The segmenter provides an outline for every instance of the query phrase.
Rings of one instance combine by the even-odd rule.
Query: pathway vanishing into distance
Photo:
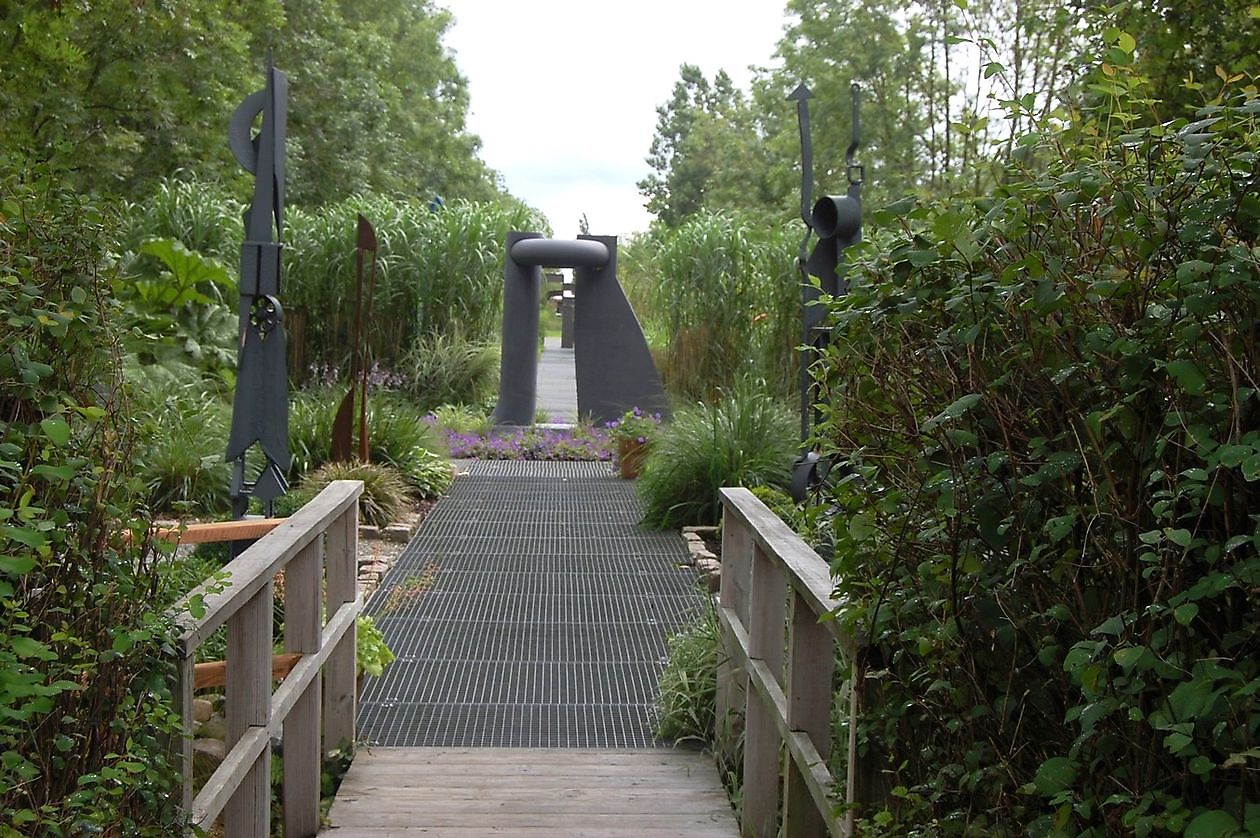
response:
[[[578,420],[574,348],[561,348],[561,339],[556,336],[546,336],[542,353],[539,360],[536,401],[538,410],[544,414],[548,423],[573,425]]]
[[[457,835],[736,835],[737,829],[710,757],[661,744],[651,734],[658,677],[666,658],[666,636],[699,615],[704,603],[676,532],[650,532],[636,525],[642,512],[632,484],[615,477],[608,463],[540,463],[517,461],[471,461],[428,516],[366,607],[398,659],[365,687],[359,711],[360,748],[330,815],[338,835]]]

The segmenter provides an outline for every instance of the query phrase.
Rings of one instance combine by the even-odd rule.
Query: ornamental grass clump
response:
[[[638,491],[645,504],[644,525],[660,529],[690,525],[712,525],[720,522],[721,510],[718,489],[725,486],[767,486],[786,487],[797,448],[792,416],[780,402],[760,389],[759,382],[745,381],[735,391],[725,394],[713,404],[701,404],[678,412],[649,454],[638,482]]]

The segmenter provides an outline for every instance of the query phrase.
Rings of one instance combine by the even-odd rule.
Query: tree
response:
[[[4,49],[4,72],[0,72],[0,153],[16,166],[50,161],[79,191],[139,197],[161,177],[183,167],[195,167],[209,175],[220,175],[235,168],[224,141],[226,116],[257,73],[248,56],[248,24],[278,24],[281,5],[273,0],[246,6],[224,0],[180,4],[134,3],[127,0],[102,0],[92,3],[7,4],[0,14],[0,42]]]
[[[426,198],[436,195],[482,200],[495,196],[494,176],[477,157],[480,141],[464,129],[468,105],[467,85],[441,41],[451,16],[426,0],[351,3],[334,0],[287,0],[283,27],[274,35],[276,62],[290,74],[291,201],[313,205],[368,191]],[[259,56],[269,47],[264,38],[253,45]]]

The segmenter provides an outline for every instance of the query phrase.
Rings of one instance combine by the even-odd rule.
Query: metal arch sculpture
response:
[[[529,425],[534,421],[542,266],[574,268],[574,362],[579,415],[600,425],[609,422],[635,407],[668,416],[669,405],[644,335],[616,276],[617,237],[583,235],[572,241],[545,239],[537,232],[510,232],[506,244],[500,395],[494,413],[495,425]]]
[[[251,205],[243,215],[245,234],[240,261],[238,367],[231,428],[225,458],[234,465],[230,488],[233,516],[241,519],[248,511],[251,496],[261,500],[266,515],[271,515],[274,500],[287,490],[286,474],[291,463],[288,441],[288,395],[283,310],[279,300],[284,224],[284,151],[286,135],[288,79],[268,61],[266,87],[247,96],[234,112],[229,122],[228,143],[239,163],[256,177]],[[265,457],[263,467],[251,480],[246,472],[246,453],[256,443]],[[262,117],[260,129],[255,136],[253,126],[260,113]]]
[[[864,167],[856,162],[856,153],[860,146],[860,122],[859,85],[853,82],[850,87],[852,105],[851,140],[846,152],[846,195],[825,196],[812,203],[813,171],[808,101],[813,95],[803,83],[787,97],[797,103],[802,156],[801,218],[807,228],[800,245],[798,262],[802,283],[802,350],[800,372],[801,398],[801,455],[795,464],[790,490],[795,499],[802,500],[809,489],[823,479],[820,470],[826,470],[816,451],[806,450],[810,434],[812,406],[818,394],[810,379],[809,367],[813,359],[821,356],[830,342],[830,332],[821,326],[825,313],[819,304],[822,294],[833,295],[844,293],[847,287],[839,271],[845,249],[861,241],[861,188],[864,181]],[[812,237],[819,239],[811,252],[807,246]],[[811,275],[818,279],[817,287],[808,280]]]

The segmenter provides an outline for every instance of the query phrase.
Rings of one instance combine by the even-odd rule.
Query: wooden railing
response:
[[[842,633],[834,620],[820,620],[836,607],[828,565],[746,488],[723,488],[722,566],[719,617],[727,661],[719,675],[717,701],[718,744],[730,753],[729,740],[743,723],[742,833],[749,836],[778,836],[781,815],[784,836],[853,835],[853,805],[861,798],[855,743],[861,677],[854,640]],[[848,684],[847,787],[839,793],[830,770],[834,666],[837,649],[852,663],[854,679]],[[840,818],[833,815],[839,803],[850,804]]]
[[[175,698],[184,721],[183,757],[183,805],[193,825],[207,831],[222,812],[227,836],[268,836],[270,825],[270,765],[272,736],[283,736],[283,802],[286,837],[314,836],[319,830],[321,754],[343,741],[353,741],[355,725],[355,621],[363,606],[357,591],[357,500],[363,489],[360,481],[335,481],[291,517],[282,521],[252,522],[263,535],[224,567],[227,580],[212,580],[191,592],[176,608],[185,629],[179,639],[180,675]],[[214,631],[226,623],[228,634],[225,699],[227,734],[225,758],[193,798],[192,701],[196,650]],[[284,569],[284,652],[299,656],[273,693],[273,580]],[[239,537],[230,527],[223,531],[222,541]]]

